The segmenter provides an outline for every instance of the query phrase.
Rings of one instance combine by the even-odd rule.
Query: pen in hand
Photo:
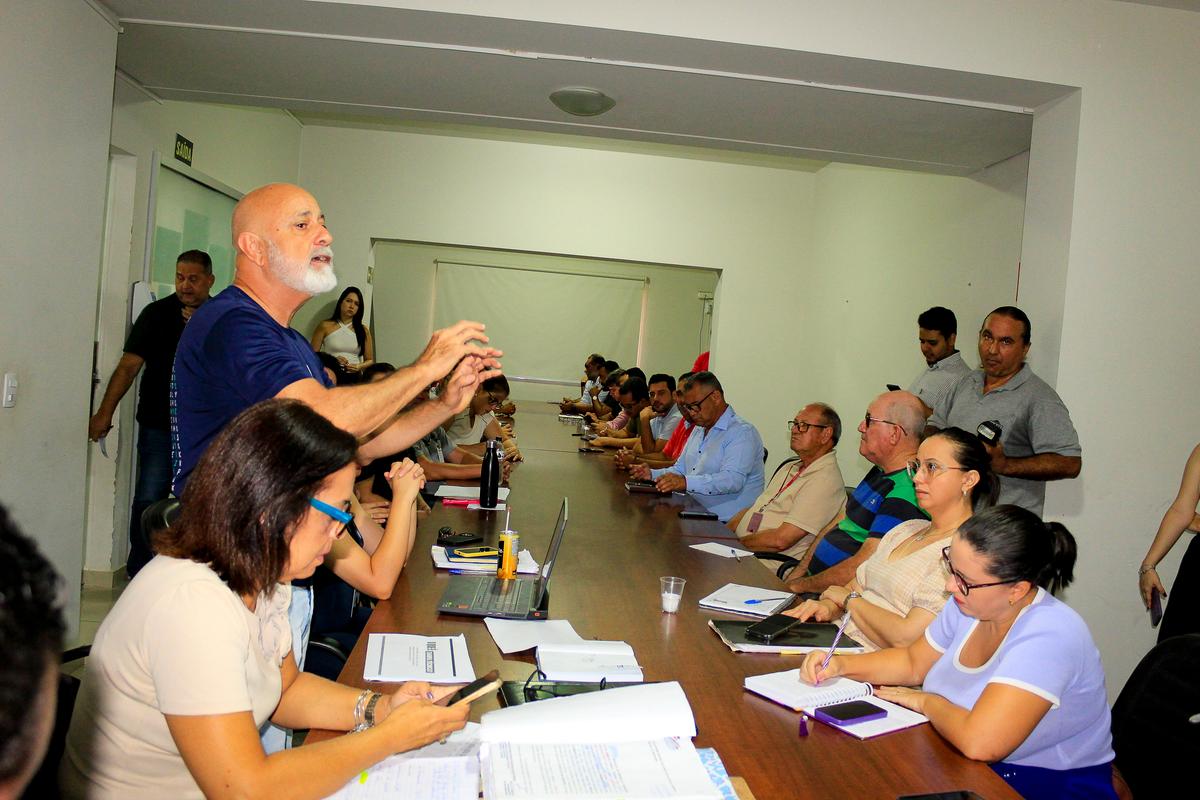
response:
[[[833,641],[823,660],[818,672],[823,672],[827,667],[843,635],[845,629],[850,620],[851,616],[849,610],[847,609],[844,617],[836,633]]]

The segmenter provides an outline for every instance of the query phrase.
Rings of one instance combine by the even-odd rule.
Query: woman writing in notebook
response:
[[[326,797],[385,756],[429,743],[465,726],[468,704],[447,708],[434,704],[435,691],[424,683],[408,683],[388,695],[347,687],[296,670],[288,621],[289,581],[310,576],[345,530],[355,474],[356,440],[302,403],[294,400],[269,400],[244,411],[209,445],[183,494],[181,518],[156,541],[158,554],[132,581],[98,630],[73,716],[59,773],[63,796],[91,798]],[[286,727],[362,731],[353,735],[267,756],[258,733],[268,719]]]
[[[1076,553],[1075,540],[1067,529],[1058,523],[1044,523],[1027,510],[1008,505],[985,510],[963,523],[943,551],[952,599],[925,632],[909,646],[860,655],[833,656],[823,668],[824,652],[810,653],[801,667],[801,679],[814,684],[840,675],[880,685],[874,694],[926,715],[935,729],[967,757],[992,763],[992,768],[1024,797],[1033,799],[1068,797],[1115,798],[1111,781],[1110,715],[1100,657],[1082,617],[1051,595],[1071,582]]]
[[[848,610],[851,617],[845,632],[868,650],[905,646],[918,639],[948,600],[941,551],[955,531],[978,508],[994,506],[1000,485],[990,466],[990,457],[978,439],[960,428],[947,428],[927,438],[920,446],[917,457],[907,467],[913,479],[918,503],[932,520],[912,520],[897,525],[883,537],[874,553],[858,567],[855,579],[845,586],[830,586],[818,600],[809,600],[783,613],[804,620],[828,621],[840,619]]]

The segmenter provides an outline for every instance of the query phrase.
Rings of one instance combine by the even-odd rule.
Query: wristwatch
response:
[[[841,604],[842,608],[848,610],[848,603],[853,599],[858,598],[862,598],[862,594],[856,591],[852,591],[846,596]]]

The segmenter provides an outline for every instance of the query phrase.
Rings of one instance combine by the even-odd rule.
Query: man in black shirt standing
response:
[[[141,532],[141,515],[147,507],[168,495],[172,478],[169,392],[175,352],[185,324],[195,310],[207,300],[214,281],[211,258],[202,250],[189,250],[179,256],[176,263],[175,293],[148,305],[137,318],[123,348],[124,352],[110,379],[98,409],[89,421],[89,438],[95,442],[110,430],[115,409],[144,365],[146,370],[141,383],[136,419],[140,425],[138,439],[138,467],[129,530],[130,552],[127,561],[127,572],[130,579],[154,556]]]

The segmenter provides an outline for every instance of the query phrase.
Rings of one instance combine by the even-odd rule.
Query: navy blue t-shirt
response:
[[[309,377],[330,388],[321,363],[308,342],[297,330],[278,324],[267,312],[238,287],[230,286],[199,308],[187,324],[177,347],[171,390],[172,426],[173,492],[180,497],[189,476],[209,443],[233,418],[253,404],[274,397],[288,385]]]

